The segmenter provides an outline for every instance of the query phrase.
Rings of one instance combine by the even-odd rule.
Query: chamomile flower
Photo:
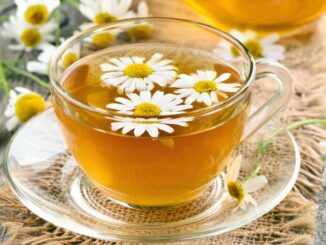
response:
[[[49,45],[48,47],[41,52],[38,56],[36,61],[28,61],[26,67],[27,71],[37,73],[44,75],[47,75],[48,73],[49,63],[52,57],[54,52],[56,51],[57,47],[53,46],[54,45]]]
[[[209,106],[219,101],[218,95],[224,98],[228,98],[228,95],[224,92],[232,93],[237,92],[242,84],[238,83],[222,83],[229,79],[231,75],[230,73],[224,73],[218,76],[215,71],[209,71],[199,70],[195,73],[190,75],[180,74],[178,78],[170,87],[179,88],[174,92],[178,93],[180,98],[186,98],[185,103],[187,104],[191,104],[195,101],[202,103],[202,102]]]
[[[3,25],[3,29],[1,33],[3,37],[16,39],[15,40],[19,43],[14,45],[9,45],[9,49],[14,50],[25,50],[28,52],[34,49],[44,49],[50,45],[49,42],[54,41],[53,31],[55,30],[56,26],[55,22],[50,21],[45,24],[41,26],[36,27],[25,22],[17,18],[18,17],[13,15],[9,17],[9,22],[5,22]]]
[[[231,160],[227,167],[227,173],[224,178],[224,181],[226,185],[226,189],[231,199],[235,199],[238,203],[238,207],[242,209],[246,209],[248,204],[250,203],[255,206],[257,205],[256,200],[249,194],[262,188],[268,182],[265,176],[261,175],[248,180],[242,183],[240,183],[237,179],[239,175],[241,164],[242,158],[241,154],[235,158]]]
[[[152,96],[150,91],[142,91],[139,95],[134,93],[127,94],[129,99],[121,97],[117,97],[115,100],[120,103],[111,103],[107,105],[107,108],[116,110],[120,113],[142,117],[154,117],[168,115],[174,115],[184,113],[184,110],[190,109],[193,107],[190,105],[184,105],[182,99],[178,98],[173,94],[165,94],[161,91],[156,91]]]
[[[6,128],[10,131],[12,130],[21,123],[25,122],[40,112],[46,109],[46,104],[42,96],[25,88],[21,87],[17,87],[10,91],[10,98],[8,106],[4,114],[9,119],[6,124]]]
[[[142,135],[146,132],[152,137],[155,138],[159,136],[159,132],[160,130],[170,134],[174,132],[174,128],[169,125],[172,125],[185,127],[189,126],[187,122],[194,120],[190,117],[185,117],[173,119],[169,118],[164,119],[152,118],[131,118],[115,117],[116,122],[111,123],[111,127],[112,131],[117,131],[121,129],[123,134],[126,134],[133,130],[134,136],[138,137]]]
[[[80,12],[87,18],[93,22],[89,23],[86,23],[80,26],[81,29],[85,29],[91,27],[95,25],[107,24],[118,20],[132,17],[132,12],[129,10],[133,0],[81,0],[79,7]]]
[[[267,36],[261,39],[257,37],[255,32],[248,30],[244,31],[243,33],[235,29],[230,31],[230,34],[243,43],[246,48],[248,49],[255,59],[263,57],[266,58],[271,58],[277,60],[283,60],[285,57],[285,47],[281,45],[276,43],[280,38],[278,34],[274,33]],[[217,47],[212,51],[217,55],[222,57],[229,61],[236,60],[240,57],[239,51],[232,44],[224,40],[217,43]]]
[[[79,60],[80,56],[80,43],[76,43],[71,47],[66,50],[63,54],[61,58],[60,62],[63,68],[66,69],[78,60]]]
[[[48,20],[50,15],[51,15],[52,11],[60,5],[60,0],[15,0],[15,2],[17,6],[17,14],[19,18],[32,25],[41,25],[45,24]]]
[[[142,39],[147,38],[151,35],[152,27],[153,26],[148,23],[144,22],[139,23],[139,24],[131,26],[127,31],[129,35],[132,39]],[[133,13],[133,16],[131,17],[135,18],[148,17],[149,15],[149,9],[147,4],[146,1],[142,0],[138,5],[137,8],[137,12]]]
[[[90,36],[90,37],[85,38],[85,42],[87,42],[93,45],[97,48],[105,48],[110,46],[114,43],[117,38],[117,35],[122,32],[122,31],[123,30],[115,28],[117,29],[112,29],[99,32]],[[83,25],[82,29],[83,31],[85,27]]]
[[[172,65],[172,61],[168,59],[162,59],[163,55],[159,53],[155,53],[149,60],[145,61],[146,58],[142,57],[122,57],[110,59],[110,63],[106,63],[101,65],[101,70],[107,73],[102,75],[103,85],[109,86],[113,86],[117,87],[119,92],[121,93],[125,92],[130,93],[134,92],[135,90],[142,91],[147,90],[151,90],[154,88],[154,84],[164,87],[172,82],[175,78],[177,74],[176,72],[177,68]]]

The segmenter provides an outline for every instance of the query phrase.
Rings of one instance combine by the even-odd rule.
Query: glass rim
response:
[[[254,80],[256,69],[255,60],[247,48],[237,39],[228,33],[207,24],[196,21],[178,18],[162,17],[144,17],[140,18],[131,18],[120,20],[107,24],[99,25],[83,30],[67,39],[60,45],[53,55],[49,63],[49,76],[50,86],[64,98],[74,105],[89,111],[107,116],[134,117],[131,115],[126,115],[112,110],[100,108],[95,106],[90,105],[74,97],[59,84],[61,79],[60,77],[58,80],[57,68],[60,59],[66,50],[83,39],[102,29],[113,28],[118,28],[120,25],[132,22],[138,22],[142,23],[147,22],[174,23],[189,24],[209,31],[223,38],[235,46],[245,58],[245,62],[249,63],[249,70],[243,85],[240,90],[228,98],[210,106],[174,115],[162,116],[157,116],[157,118],[178,117],[189,116],[197,114],[205,114],[214,111],[219,111],[238,102],[247,92],[250,88]]]

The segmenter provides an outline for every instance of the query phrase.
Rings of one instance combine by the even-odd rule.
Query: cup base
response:
[[[89,215],[102,221],[120,224],[142,224],[146,223],[150,225],[158,225],[172,222],[181,223],[190,223],[205,218],[218,211],[225,197],[223,193],[223,181],[222,174],[217,177],[203,192],[200,196],[191,201],[182,204],[163,206],[142,206],[125,203],[108,197],[107,193],[92,183],[86,176],[81,173],[71,182],[70,195],[74,205]],[[138,218],[144,216],[146,220]]]

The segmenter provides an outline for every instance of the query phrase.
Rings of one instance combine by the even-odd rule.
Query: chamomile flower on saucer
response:
[[[132,115],[142,117],[154,117],[168,115],[174,115],[184,113],[184,110],[190,109],[193,107],[190,105],[184,105],[183,100],[179,98],[174,94],[165,94],[161,91],[157,91],[152,95],[150,91],[142,91],[139,95],[135,93],[131,93],[127,95],[129,99],[121,97],[117,97],[115,100],[120,103],[111,103],[106,106],[109,109],[113,109],[118,111],[123,114]]]
[[[151,35],[152,27],[149,23],[143,22],[140,23],[136,25],[133,25],[129,28],[127,32],[132,39],[140,39],[147,38]],[[133,13],[133,16],[131,17],[135,18],[148,17],[149,15],[149,10],[147,2],[143,0],[138,4],[137,8],[137,12]]]
[[[256,191],[260,189],[267,184],[267,180],[265,176],[261,175],[248,180],[242,183],[240,183],[237,179],[239,175],[241,164],[242,156],[240,155],[230,161],[227,167],[227,172],[224,178],[224,183],[225,181],[227,191],[230,197],[238,202],[238,206],[242,209],[246,209],[248,204],[250,203],[255,206],[257,205],[256,200],[249,194]]]
[[[172,61],[168,59],[163,59],[163,55],[159,53],[155,53],[153,56],[146,61],[146,58],[142,57],[122,57],[110,59],[110,63],[105,63],[101,65],[102,72],[107,72],[102,75],[103,85],[108,86],[113,86],[117,87],[120,93],[126,92],[127,93],[131,93],[136,90],[141,91],[147,90],[151,90],[154,88],[154,84],[164,87],[172,82],[175,78],[177,74],[176,72],[177,68],[172,65]]]
[[[222,83],[229,79],[231,75],[230,73],[224,73],[218,76],[215,71],[199,70],[195,73],[190,75],[182,74],[179,75],[177,80],[170,86],[178,89],[174,92],[178,93],[180,98],[186,98],[185,103],[187,104],[191,104],[195,101],[202,103],[202,102],[209,106],[219,101],[218,94],[224,98],[228,98],[228,95],[224,92],[233,93],[238,91],[241,85],[240,83]]]
[[[121,19],[131,18],[133,13],[129,10],[131,6],[133,0],[81,0],[79,7],[80,12],[87,18],[93,22],[89,23],[85,23],[80,26],[81,29],[89,28],[95,25],[107,24]]]
[[[255,59],[263,57],[265,58],[269,58],[277,60],[284,60],[285,56],[285,47],[282,45],[276,43],[280,38],[278,34],[274,33],[267,36],[261,39],[257,37],[255,32],[248,30],[241,32],[235,29],[230,31],[230,34],[243,43],[246,48],[248,49]],[[213,53],[227,60],[232,61],[237,60],[240,56],[239,51],[230,43],[223,40],[217,43],[217,47],[213,51]]]
[[[45,24],[41,26],[36,27],[25,22],[17,18],[18,17],[13,15],[9,17],[9,22],[5,22],[2,29],[1,34],[6,38],[11,38],[16,40],[19,43],[17,44],[7,46],[12,50],[25,50],[28,52],[34,49],[44,49],[50,45],[49,41],[50,42],[54,40],[53,30],[54,32],[56,25],[54,21],[50,21]]]
[[[49,63],[54,52],[56,51],[57,47],[53,46],[54,45],[49,45],[48,47],[41,52],[38,56],[36,61],[28,61],[26,67],[27,71],[44,75],[47,75],[48,73]]]
[[[9,119],[6,124],[6,128],[10,131],[12,130],[21,123],[25,122],[40,112],[46,109],[46,104],[42,96],[25,88],[21,87],[17,87],[10,91],[10,96],[9,103],[5,111],[4,115]]]
[[[117,131],[122,129],[122,134],[126,134],[133,130],[134,136],[138,137],[142,135],[146,132],[152,137],[155,138],[159,136],[159,130],[166,132],[170,134],[174,132],[174,128],[170,125],[185,127],[189,126],[187,122],[194,120],[190,117],[185,117],[173,119],[169,118],[164,119],[152,118],[131,118],[115,117],[116,122],[111,123],[111,127],[112,131]]]
[[[32,25],[42,25],[46,23],[48,21],[49,17],[55,8],[57,8],[60,4],[60,0],[15,0],[15,2],[17,6],[17,14],[19,18]]]

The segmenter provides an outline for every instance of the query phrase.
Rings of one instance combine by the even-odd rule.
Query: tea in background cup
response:
[[[273,32],[278,32],[282,35],[287,36],[302,31],[304,26],[314,21],[324,13],[326,5],[326,1],[324,0],[249,0],[244,1],[242,0],[184,0],[187,4],[204,17],[211,24],[227,31],[233,28],[242,29],[252,29],[262,34]]]

